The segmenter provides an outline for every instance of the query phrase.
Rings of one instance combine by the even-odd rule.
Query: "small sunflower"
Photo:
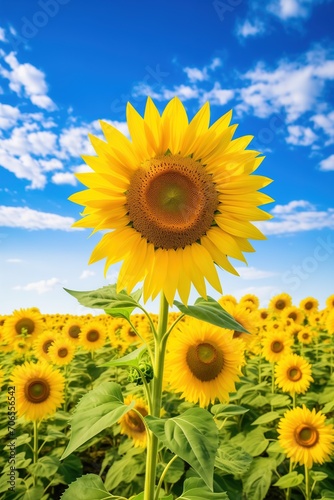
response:
[[[232,273],[237,274],[227,257],[245,260],[243,253],[254,251],[248,239],[264,239],[263,235],[250,221],[270,219],[270,215],[256,207],[272,201],[270,197],[257,191],[270,183],[270,179],[252,174],[263,160],[259,152],[246,149],[252,137],[247,136],[232,140],[236,125],[230,126],[232,112],[227,113],[210,126],[210,105],[206,102],[189,124],[186,109],[176,96],[167,105],[161,116],[152,100],[148,97],[143,118],[128,102],[127,109],[127,120],[131,141],[112,125],[100,121],[107,143],[93,136],[89,137],[98,156],[83,156],[84,161],[92,168],[92,172],[75,175],[88,189],[70,196],[70,200],[84,206],[83,217],[74,226],[113,231],[105,234],[92,253],[90,263],[106,259],[105,271],[114,263],[123,261],[118,278],[117,289],[131,291],[137,283],[143,281],[143,300],[154,299],[161,290],[171,305],[177,291],[183,303],[187,303],[192,283],[202,297],[206,297],[206,280],[221,293],[221,287],[215,264]]]
[[[35,354],[37,358],[38,359],[42,358],[47,361],[51,361],[50,360],[48,353],[50,347],[54,341],[57,336],[58,335],[56,331],[52,330],[46,330],[41,334],[37,337],[33,344],[33,349]]]
[[[234,331],[230,330],[232,333],[234,339],[238,338],[243,340],[247,345],[252,339],[252,334],[254,334],[256,330],[256,324],[254,320],[254,316],[252,315],[250,310],[245,307],[243,303],[238,304],[234,305],[230,302],[226,302],[224,309],[249,333],[247,333],[235,330]]]
[[[326,329],[329,334],[334,334],[334,309],[332,309],[328,314],[326,320],[326,324],[325,322]]]
[[[318,311],[318,309],[319,303],[317,299],[313,297],[306,297],[300,301],[299,308],[305,311],[305,313],[309,314],[310,312],[314,312]]]
[[[275,311],[279,313],[283,311],[286,307],[290,307],[292,304],[292,299],[290,295],[286,293],[280,293],[272,298],[270,301],[269,305],[269,309],[273,309]]]
[[[326,305],[327,309],[332,310],[330,309],[334,309],[334,294],[330,295],[326,300]]]
[[[9,344],[20,338],[24,338],[27,342],[31,343],[44,329],[44,323],[40,313],[33,309],[22,309],[18,310],[14,310],[13,314],[6,319],[4,325],[4,333],[5,341]]]
[[[259,307],[259,300],[257,296],[253,294],[247,294],[240,298],[239,304],[241,304],[248,308],[252,311],[257,310]]]
[[[53,414],[60,406],[63,401],[64,381],[63,375],[44,361],[35,363],[27,362],[20,366],[16,366],[13,371],[11,377],[11,385],[15,386],[16,390],[16,408],[18,417],[24,416],[26,420],[34,421],[43,419]]]
[[[62,334],[63,333],[68,336],[73,343],[78,344],[79,342],[79,337],[81,330],[83,327],[84,322],[82,319],[73,317],[67,320],[63,326],[62,330]]]
[[[313,341],[316,335],[316,334],[315,330],[311,329],[312,328],[305,326],[307,327],[304,327],[298,332],[297,337],[300,343],[305,344],[311,344]]]
[[[314,463],[322,464],[326,461],[330,460],[330,457],[334,450],[334,432],[332,424],[326,424],[326,417],[320,412],[316,412],[314,408],[311,412],[304,406],[287,411],[278,423],[279,443],[289,458],[294,462],[311,468]]]
[[[275,367],[275,383],[281,388],[283,392],[287,392],[291,394],[296,393],[298,394],[305,393],[308,389],[313,379],[311,375],[311,366],[306,359],[296,354],[288,354],[277,363]]]
[[[106,327],[98,321],[91,321],[83,327],[79,335],[80,345],[85,349],[89,351],[94,351],[103,347],[106,341]]]
[[[235,392],[235,384],[239,379],[241,372],[241,367],[244,363],[244,343],[233,339],[231,334],[223,331],[219,328],[210,324],[195,320],[191,320],[183,324],[170,335],[167,346],[165,381],[173,391],[180,392],[187,401],[195,403],[199,402],[200,406],[204,407],[217,399],[221,401],[229,401],[229,393]]]
[[[287,322],[288,325],[291,325],[292,323],[301,324],[303,323],[305,317],[305,313],[301,309],[294,306],[285,307],[281,314],[281,318],[282,320]]]
[[[293,341],[291,337],[285,331],[279,330],[271,330],[264,336],[262,340],[263,354],[266,360],[272,363],[278,362],[290,352]]]
[[[131,410],[123,416],[119,421],[121,429],[121,433],[124,434],[133,439],[133,443],[135,447],[146,447],[147,435],[145,425],[138,414],[133,410]],[[128,405],[133,401],[135,401],[134,409],[138,412],[144,417],[148,415],[148,408],[145,402],[142,398],[135,396],[129,395],[124,399],[124,403]]]
[[[58,336],[51,345],[48,350],[48,355],[51,362],[56,365],[60,366],[69,364],[72,360],[75,353],[76,347],[73,343],[68,337],[62,336]]]

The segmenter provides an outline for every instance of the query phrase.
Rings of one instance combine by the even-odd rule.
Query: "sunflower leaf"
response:
[[[228,499],[227,493],[223,492],[217,492],[217,493],[210,491],[210,490],[202,479],[193,477],[185,480],[184,485],[184,489],[182,495],[176,499],[179,500],[221,500]]]
[[[115,317],[122,317],[129,318],[134,309],[138,306],[138,302],[141,296],[141,289],[129,294],[124,290],[117,292],[116,285],[108,285],[96,290],[88,291],[75,291],[64,288],[65,291],[77,299],[80,304],[86,307],[93,308],[104,309],[109,314]]]
[[[121,417],[132,409],[134,402],[129,405],[124,404],[120,385],[113,382],[104,382],[82,397],[76,408],[71,421],[71,436],[68,445],[61,458],[64,459],[82,445],[105,429],[116,423]]]
[[[110,494],[105,487],[101,478],[94,474],[88,474],[79,478],[68,487],[61,497],[61,500],[71,500],[75,499],[86,500],[107,500],[111,499],[116,500],[126,500],[124,497],[116,496]]]
[[[209,296],[208,299],[198,298],[193,305],[186,306],[178,301],[174,301],[174,305],[184,314],[220,327],[242,332],[249,333],[245,328],[236,321],[228,312],[223,309],[219,303]]]
[[[168,419],[162,419],[150,416],[145,417],[148,426],[166,447],[185,461],[196,471],[210,489],[213,490],[213,474],[215,457],[218,446],[218,430],[211,414],[202,408],[193,408],[188,410],[176,417]]]
[[[135,350],[125,356],[124,356],[120,358],[110,360],[112,361],[107,362],[100,366],[130,366],[139,367],[139,362],[141,357],[146,350],[147,348],[146,343]]]

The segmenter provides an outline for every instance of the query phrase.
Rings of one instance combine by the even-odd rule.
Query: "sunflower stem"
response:
[[[154,363],[154,377],[152,381],[152,416],[159,417],[161,412],[162,391],[164,364],[166,345],[167,339],[165,335],[167,329],[168,319],[168,303],[162,291],[160,301],[159,319],[156,339],[155,340]],[[148,435],[146,467],[144,494],[144,500],[154,500],[155,496],[155,491],[156,471],[158,451],[158,438],[149,430]]]
[[[291,488],[289,488],[291,487],[287,488],[286,493],[286,500],[290,500],[291,496]],[[290,474],[293,470],[293,463],[291,459],[289,461],[289,472]]]
[[[33,464],[36,464],[38,460],[38,422],[39,421],[35,420],[33,422]],[[33,474],[33,483],[35,487],[37,483],[37,479],[35,474]]]
[[[174,455],[170,461],[168,463],[164,469],[161,475],[157,488],[155,498],[155,500],[158,500],[161,487],[169,468],[172,464],[178,457],[178,455]]]
[[[306,464],[305,463],[304,469],[305,467],[305,500],[311,500],[310,482],[309,468],[308,468]]]

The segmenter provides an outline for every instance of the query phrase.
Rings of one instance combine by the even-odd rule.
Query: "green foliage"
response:
[[[168,419],[162,419],[150,416],[145,417],[148,426],[151,430],[165,446],[192,466],[208,487],[212,490],[213,486],[213,473],[215,456],[218,446],[218,431],[211,414],[202,408],[194,408],[188,410],[176,417]]]
[[[224,500],[224,499],[228,500],[227,494],[223,492],[218,492],[216,493],[211,491],[206,484],[202,479],[191,477],[193,478],[186,479],[184,483],[184,487],[183,492],[181,496],[176,499],[179,500]]]
[[[61,497],[61,500],[72,500],[76,499],[85,500],[128,500],[123,497],[111,495],[107,490],[104,485],[102,480],[99,476],[92,474],[88,474],[81,477],[71,484],[63,494]]]
[[[215,467],[217,468],[224,474],[240,475],[246,472],[249,468],[253,460],[252,456],[246,452],[240,447],[233,446],[227,443],[225,444],[221,444],[218,450],[217,455],[215,461]]]
[[[85,395],[78,404],[71,420],[71,437],[68,445],[62,456],[62,460],[69,455],[87,441],[115,423],[134,406],[134,401],[129,405],[124,404],[120,385],[113,382],[105,382]]]
[[[180,301],[174,301],[174,303],[180,311],[184,314],[220,327],[247,333],[243,326],[236,322],[234,318],[222,308],[220,304],[212,298],[208,296],[207,300],[200,298],[196,300],[194,305],[185,306]]]
[[[284,489],[287,488],[291,488],[299,485],[303,483],[304,479],[304,475],[297,472],[297,471],[293,471],[281,477],[274,485]]]

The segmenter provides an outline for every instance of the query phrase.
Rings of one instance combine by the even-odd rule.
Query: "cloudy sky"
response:
[[[291,294],[295,304],[308,295],[316,296],[323,308],[327,296],[333,293],[334,259],[334,110],[333,106],[334,48],[332,25],[334,2],[329,0],[248,0],[146,0],[83,2],[79,0],[2,0],[0,14],[0,314],[9,314],[15,309],[37,306],[42,312],[82,314],[86,311],[62,289],[90,290],[116,281],[119,265],[111,268],[107,277],[103,277],[103,262],[88,267],[88,258],[102,235],[89,236],[89,230],[73,230],[70,225],[79,217],[80,207],[68,201],[68,196],[81,189],[73,173],[86,170],[80,155],[92,153],[86,134],[100,135],[98,119],[108,120],[126,134],[125,105],[128,100],[142,113],[146,97],[150,94],[161,111],[172,96],[180,96],[191,118],[205,101],[211,102],[212,121],[233,108],[233,123],[239,123],[236,135],[253,134],[251,146],[267,155],[258,172],[275,180],[265,191],[276,200],[267,207],[275,218],[260,225],[268,240],[253,242],[257,252],[247,255],[248,265],[234,261],[241,277],[220,273],[224,291],[239,298],[245,293],[256,293],[265,307],[272,296],[282,291]]]

